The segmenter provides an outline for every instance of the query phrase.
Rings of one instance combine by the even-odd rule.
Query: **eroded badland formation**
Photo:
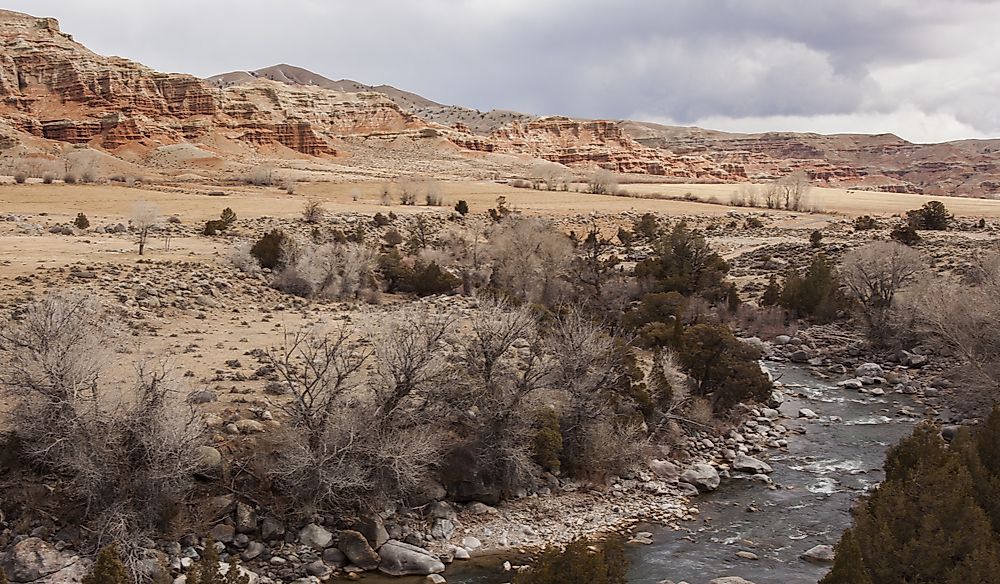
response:
[[[631,531],[641,521],[697,530],[697,497],[730,477],[746,477],[775,490],[764,457],[788,447],[796,423],[819,427],[818,414],[781,410],[784,397],[798,392],[762,374],[757,360],[792,364],[868,398],[899,392],[926,409],[897,408],[895,415],[957,423],[983,415],[983,400],[967,398],[972,359],[987,379],[1000,359],[992,352],[965,351],[997,321],[995,242],[1000,206],[1000,139],[917,145],[891,135],[734,134],[629,121],[583,120],[446,106],[390,86],[333,80],[287,65],[200,79],[93,53],[61,31],[56,20],[0,11],[0,454],[0,566],[12,582],[80,582],[98,550],[114,540],[131,577],[193,582],[219,561],[206,547],[212,537],[226,567],[239,560],[251,582],[315,582],[376,572],[438,579],[446,564],[476,556],[501,575],[544,546],[617,530],[641,545],[651,535]],[[899,259],[889,300],[865,295],[857,267]],[[953,299],[976,303],[979,322]]]

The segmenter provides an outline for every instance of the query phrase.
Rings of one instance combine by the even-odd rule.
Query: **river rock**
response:
[[[235,537],[236,531],[234,526],[226,524],[218,524],[211,529],[209,533],[213,540],[225,544],[232,543]]]
[[[738,453],[735,458],[732,464],[733,469],[753,474],[767,474],[773,472],[772,467],[765,462],[742,453]]]
[[[444,564],[435,556],[426,550],[395,540],[389,540],[380,550],[381,561],[377,564],[379,571],[392,576],[417,575],[425,575],[441,573],[445,570]]]
[[[788,335],[778,335],[773,340],[774,344],[781,346],[788,345],[791,341],[791,337]]]
[[[712,580],[707,584],[755,584],[752,582],[747,580],[740,577],[727,577],[717,578]]]
[[[810,358],[810,353],[804,349],[800,349],[793,352],[789,357],[790,360],[795,363],[807,363]]]
[[[299,533],[299,539],[302,544],[317,550],[322,550],[329,546],[332,540],[333,536],[331,532],[316,524],[310,523],[301,529]]]
[[[784,402],[784,395],[778,390],[772,390],[768,398],[766,405],[772,408],[779,408]]]
[[[192,454],[192,457],[196,464],[197,468],[197,474],[205,476],[216,476],[220,474],[223,464],[223,460],[221,452],[217,449],[211,446],[207,446],[203,445],[196,448]]]
[[[17,583],[26,582],[32,582],[59,572],[78,561],[78,557],[69,555],[58,551],[42,539],[35,537],[29,537],[14,545],[9,552],[6,568],[10,580]]]
[[[816,419],[820,416],[810,409],[806,408],[803,408],[798,411],[798,417],[801,418],[812,419]]]
[[[826,564],[833,563],[835,558],[835,552],[833,547],[829,545],[817,545],[803,553],[800,557],[807,562],[819,564]]]
[[[379,567],[380,563],[380,556],[369,544],[364,535],[357,531],[349,530],[344,530],[339,533],[338,547],[344,554],[351,563],[365,570],[373,570]],[[383,545],[383,549],[387,546]]]
[[[430,574],[424,580],[425,584],[446,584],[446,579],[439,574]]]
[[[884,377],[884,372],[882,367],[875,363],[865,363],[855,368],[855,377]]]
[[[721,479],[717,470],[709,464],[700,463],[694,465],[683,472],[679,478],[680,482],[686,483],[692,485],[697,488],[698,492],[702,493],[714,491],[720,486]]]
[[[654,459],[648,463],[649,469],[659,478],[669,482],[676,482],[680,476],[680,472],[677,465],[669,461]]]

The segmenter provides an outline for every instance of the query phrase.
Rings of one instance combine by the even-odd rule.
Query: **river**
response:
[[[718,491],[694,500],[701,512],[697,520],[683,524],[684,530],[674,531],[656,526],[642,527],[654,534],[652,545],[631,546],[630,584],[657,584],[664,580],[702,584],[721,576],[739,576],[758,584],[815,584],[830,567],[812,564],[798,558],[805,551],[818,544],[836,544],[841,532],[850,522],[850,509],[859,496],[882,479],[882,466],[887,448],[909,433],[917,420],[899,413],[904,406],[920,411],[907,396],[891,393],[884,396],[871,396],[820,381],[799,367],[770,364],[785,389],[786,399],[780,410],[789,419],[782,422],[790,428],[802,428],[804,433],[789,433],[787,451],[772,451],[761,456],[775,469],[771,477],[778,488],[773,490],[741,479],[725,480]],[[501,559],[477,563],[456,563],[445,573],[450,584],[498,584],[510,581],[511,575],[500,572]],[[821,416],[819,420],[797,420],[799,408],[809,408]],[[736,555],[740,550],[754,553],[759,559],[750,561]]]

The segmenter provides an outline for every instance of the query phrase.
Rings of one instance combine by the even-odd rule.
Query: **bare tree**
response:
[[[592,172],[588,178],[588,192],[592,194],[614,194],[617,187],[617,180],[614,174],[610,171],[606,169],[601,168]]]
[[[573,259],[573,246],[571,240],[548,224],[538,219],[517,218],[500,225],[491,238],[489,249],[492,261],[491,283],[520,299],[529,302],[548,304],[556,303],[564,294],[567,288],[564,278]]]
[[[328,331],[304,330],[291,333],[285,331],[283,346],[269,348],[265,354],[268,363],[273,367],[291,395],[291,402],[278,404],[289,416],[291,425],[303,432],[310,448],[318,447],[344,396],[361,382],[360,373],[371,352],[353,339],[345,326]]]
[[[400,192],[400,204],[406,206],[411,206],[415,204],[424,180],[416,176],[405,176],[398,178],[396,182]]]
[[[550,191],[558,190],[565,181],[566,177],[565,167],[557,163],[546,161],[538,161],[531,167],[530,174],[532,179],[533,187],[538,190],[543,188]]]
[[[378,283],[375,272],[377,265],[377,251],[365,245],[355,244],[328,243],[318,246],[306,246],[298,255],[294,263],[282,270],[275,279],[274,286],[289,293],[333,300],[365,299],[370,300],[377,299]]]
[[[924,266],[919,253],[907,246],[893,242],[873,242],[846,254],[842,261],[840,272],[841,280],[851,295],[857,302],[873,337],[878,342],[882,342],[886,329],[888,312],[892,307],[895,296],[903,287],[912,282],[916,275]]]
[[[443,345],[446,336],[452,332],[456,321],[455,314],[438,314],[425,309],[413,311],[397,311],[372,321],[366,328],[366,335],[373,348],[376,366],[373,386],[376,397],[377,417],[382,421],[394,420],[399,425],[399,413],[405,410],[406,425],[413,425],[428,420],[428,414],[444,402],[436,394],[450,384],[449,379],[453,374]]]
[[[553,322],[545,341],[548,355],[552,363],[551,386],[567,395],[562,413],[563,457],[568,471],[580,475],[597,476],[621,472],[638,461],[645,440],[641,437],[638,426],[627,416],[616,413],[618,405],[631,399],[624,390],[630,387],[620,355],[616,352],[615,339],[606,333],[602,326],[585,317],[578,311],[570,311]]]
[[[775,181],[768,189],[766,193],[769,208],[775,208],[782,207],[788,210],[797,211],[804,210],[805,200],[811,188],[808,175],[801,171],[797,171]]]
[[[158,226],[161,217],[159,207],[152,203],[144,201],[138,201],[133,208],[130,219],[132,228],[138,236],[139,256],[143,255],[146,243],[150,233],[154,229]]]

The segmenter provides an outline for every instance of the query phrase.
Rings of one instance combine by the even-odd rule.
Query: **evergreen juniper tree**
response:
[[[112,543],[100,551],[91,570],[82,580],[82,584],[127,584],[129,580],[127,571],[122,563],[117,544]],[[0,584],[4,584],[6,580],[0,578]]]
[[[846,529],[836,548],[836,559],[832,570],[821,580],[820,584],[873,584],[865,569],[861,551],[851,529]]]

